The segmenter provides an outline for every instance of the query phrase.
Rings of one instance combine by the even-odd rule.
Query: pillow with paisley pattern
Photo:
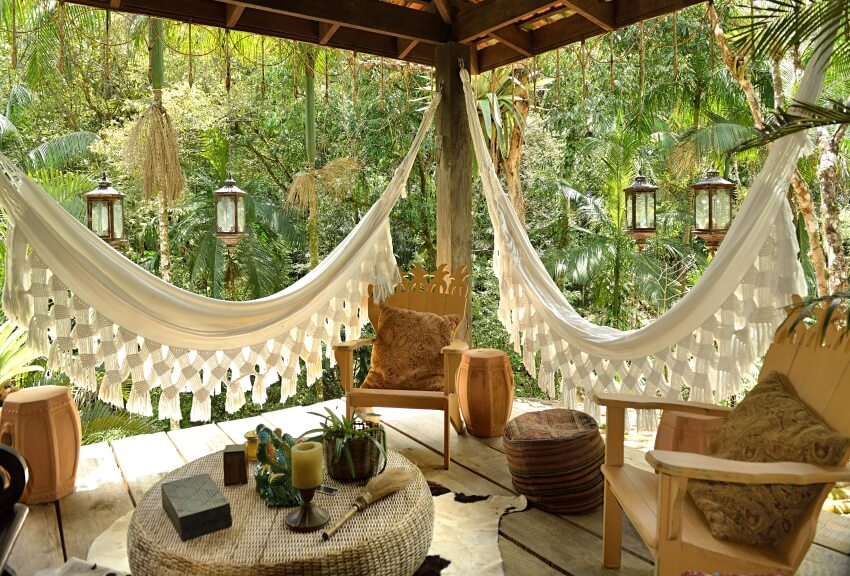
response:
[[[361,388],[439,391],[443,390],[444,366],[441,350],[451,342],[460,320],[458,315],[441,316],[436,314],[397,308],[382,303],[372,353],[370,370]]]
[[[751,462],[798,462],[831,466],[845,464],[850,439],[830,429],[796,396],[785,375],[775,371],[770,373],[751,390],[729,415],[712,444],[709,455],[726,459]],[[735,542],[760,546],[773,544],[793,531],[796,523],[821,491],[823,485],[745,485],[711,481],[691,480],[688,485],[688,492],[704,515],[715,537]]]

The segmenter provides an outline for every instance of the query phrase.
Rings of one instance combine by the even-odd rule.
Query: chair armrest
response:
[[[373,343],[375,339],[373,338],[365,338],[359,339],[345,341],[337,343],[332,345],[333,350],[353,350]]]
[[[646,453],[646,460],[658,472],[672,476],[706,480],[720,481],[743,484],[790,484],[799,485],[818,484],[850,481],[850,468],[838,466],[832,467],[794,462],[756,463],[729,460],[693,453],[653,450]]]
[[[687,401],[667,400],[644,396],[626,394],[594,393],[593,398],[596,403],[603,406],[615,408],[656,409],[667,409],[714,416],[727,416],[732,409],[728,407],[705,403]]]
[[[461,354],[469,349],[469,347],[467,343],[461,340],[453,340],[449,345],[445,346],[441,349],[441,353],[445,355],[450,354]]]

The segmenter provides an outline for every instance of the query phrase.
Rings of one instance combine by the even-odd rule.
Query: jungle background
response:
[[[95,187],[103,170],[125,197],[127,246],[120,248],[128,258],[184,289],[220,299],[245,300],[275,293],[299,279],[342,240],[384,189],[408,147],[433,90],[431,69],[372,56],[44,0],[1,0],[0,5],[0,149],[79,219],[85,220],[84,193]],[[507,188],[541,257],[573,306],[591,321],[625,329],[643,326],[664,312],[697,282],[712,256],[694,235],[691,187],[713,162],[736,185],[739,204],[766,157],[766,146],[739,151],[776,108],[787,104],[810,55],[804,44],[770,54],[753,52],[733,33],[748,7],[720,1],[634,26],[475,77],[480,122]],[[809,130],[812,147],[802,159],[789,198],[796,220],[802,260],[812,296],[847,292],[848,186],[846,124]],[[473,197],[473,347],[497,347],[512,353],[518,397],[544,395],[523,368],[496,316],[499,289],[490,267],[494,240],[479,182]],[[417,261],[433,269],[436,257],[435,166],[438,152],[429,138],[419,154],[407,190],[390,217],[398,265],[406,268]],[[161,83],[161,101],[176,131],[178,157],[161,171],[182,171],[183,183],[167,193],[146,194],[138,160],[135,128]],[[77,390],[86,443],[170,427],[175,423],[132,416]],[[21,386],[68,382],[62,373],[51,373],[25,346],[25,335],[5,323],[0,331],[0,383]],[[214,196],[229,171],[248,195],[248,235],[231,255],[215,236]],[[657,233],[641,251],[626,231],[623,192],[640,169],[658,188]],[[215,422],[342,395],[335,370],[327,369],[317,387],[300,382],[296,396],[280,399],[280,385],[271,387],[266,405],[248,404],[235,414],[225,413],[223,394],[213,400]],[[845,50],[830,69],[823,97],[846,103],[850,85]],[[368,353],[357,359],[360,379],[368,368]],[[191,399],[186,397],[182,425],[187,427]],[[151,55],[162,52],[162,67]]]

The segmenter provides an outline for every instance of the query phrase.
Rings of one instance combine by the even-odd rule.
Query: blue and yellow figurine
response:
[[[258,440],[257,453],[257,465],[255,473],[256,490],[269,507],[299,505],[301,500],[298,490],[293,488],[292,483],[291,447],[295,444],[295,440],[290,434],[281,434],[280,430],[272,430],[265,425],[259,424],[256,430]]]

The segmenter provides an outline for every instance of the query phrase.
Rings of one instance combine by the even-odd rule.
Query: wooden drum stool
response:
[[[511,414],[514,397],[514,381],[511,364],[506,353],[496,349],[474,349],[464,352],[458,369],[457,384],[458,401],[469,432],[474,436],[483,437],[501,436]]]
[[[29,468],[29,480],[21,500],[26,503],[33,504],[58,500],[74,491],[77,466],[79,459],[81,431],[79,415],[69,388],[61,386],[40,386],[17,391],[6,398],[0,416],[0,442],[11,446],[23,456]]]

